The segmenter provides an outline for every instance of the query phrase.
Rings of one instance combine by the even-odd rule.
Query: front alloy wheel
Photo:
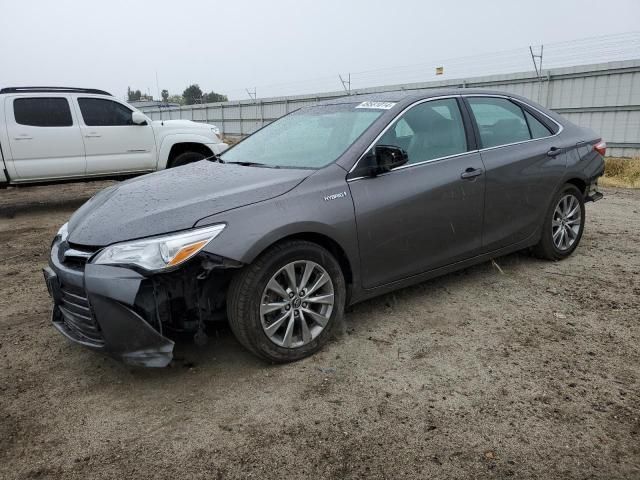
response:
[[[321,348],[328,340],[334,327],[342,318],[346,294],[345,282],[340,265],[331,253],[319,245],[308,241],[292,240],[273,246],[249,265],[238,272],[231,283],[227,294],[229,323],[237,339],[252,352],[268,360],[275,362],[293,361],[309,356]]]
[[[272,276],[264,290],[260,308],[261,322],[265,333],[270,340],[277,345],[287,348],[295,348],[308,344],[322,332],[329,322],[334,306],[334,289],[330,276],[324,268],[312,261],[295,261],[288,264],[279,270]]]

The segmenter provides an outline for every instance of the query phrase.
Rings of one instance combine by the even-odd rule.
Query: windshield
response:
[[[352,103],[346,104],[319,106],[304,108],[280,119],[260,130],[220,156],[225,163],[237,162],[271,167],[319,169],[333,162],[382,114],[383,110],[362,108],[362,104]]]

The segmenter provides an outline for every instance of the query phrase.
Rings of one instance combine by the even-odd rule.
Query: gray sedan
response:
[[[298,110],[261,129],[219,157],[130,180],[100,192],[77,211],[55,236],[45,278],[54,301],[53,325],[70,340],[137,365],[163,366],[171,362],[175,334],[184,331],[204,339],[208,322],[227,319],[241,344],[267,361],[284,362],[301,359],[321,349],[344,314],[345,306],[518,250],[529,249],[542,258],[558,261],[572,254],[579,244],[585,226],[585,202],[602,198],[596,187],[603,170],[606,145],[596,133],[575,125],[525,98],[505,93],[463,89],[431,92],[418,95],[392,93],[342,98]]]

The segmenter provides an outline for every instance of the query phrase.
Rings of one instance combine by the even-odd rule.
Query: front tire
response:
[[[559,192],[555,195],[550,207],[545,215],[541,239],[533,250],[538,257],[551,260],[560,260],[570,256],[579,244],[584,230],[585,216],[585,209],[583,193],[573,184],[565,184]]]
[[[205,159],[207,157],[203,153],[197,152],[189,151],[181,154],[175,157],[170,163],[170,168],[177,167],[185,165]]]
[[[273,246],[252,263],[236,274],[230,285],[228,293],[227,310],[230,326],[240,343],[253,353],[271,362],[281,363],[299,360],[315,353],[330,339],[336,325],[342,321],[346,294],[345,281],[339,264],[330,252],[315,243],[299,240],[292,240]]]

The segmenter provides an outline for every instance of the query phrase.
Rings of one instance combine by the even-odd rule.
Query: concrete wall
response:
[[[536,78],[535,72],[529,72],[411,84],[392,85],[355,90],[351,94],[382,92],[403,90],[417,92],[438,88],[487,88],[520,94],[556,111],[578,125],[589,127],[600,133],[609,145],[608,154],[612,156],[640,156],[640,59],[626,61],[577,66],[543,71],[542,78]],[[344,90],[310,95],[279,97],[167,108],[147,107],[140,109],[155,120],[165,119],[186,119],[215,124],[227,136],[244,136],[291,111],[327,99],[344,96]]]

